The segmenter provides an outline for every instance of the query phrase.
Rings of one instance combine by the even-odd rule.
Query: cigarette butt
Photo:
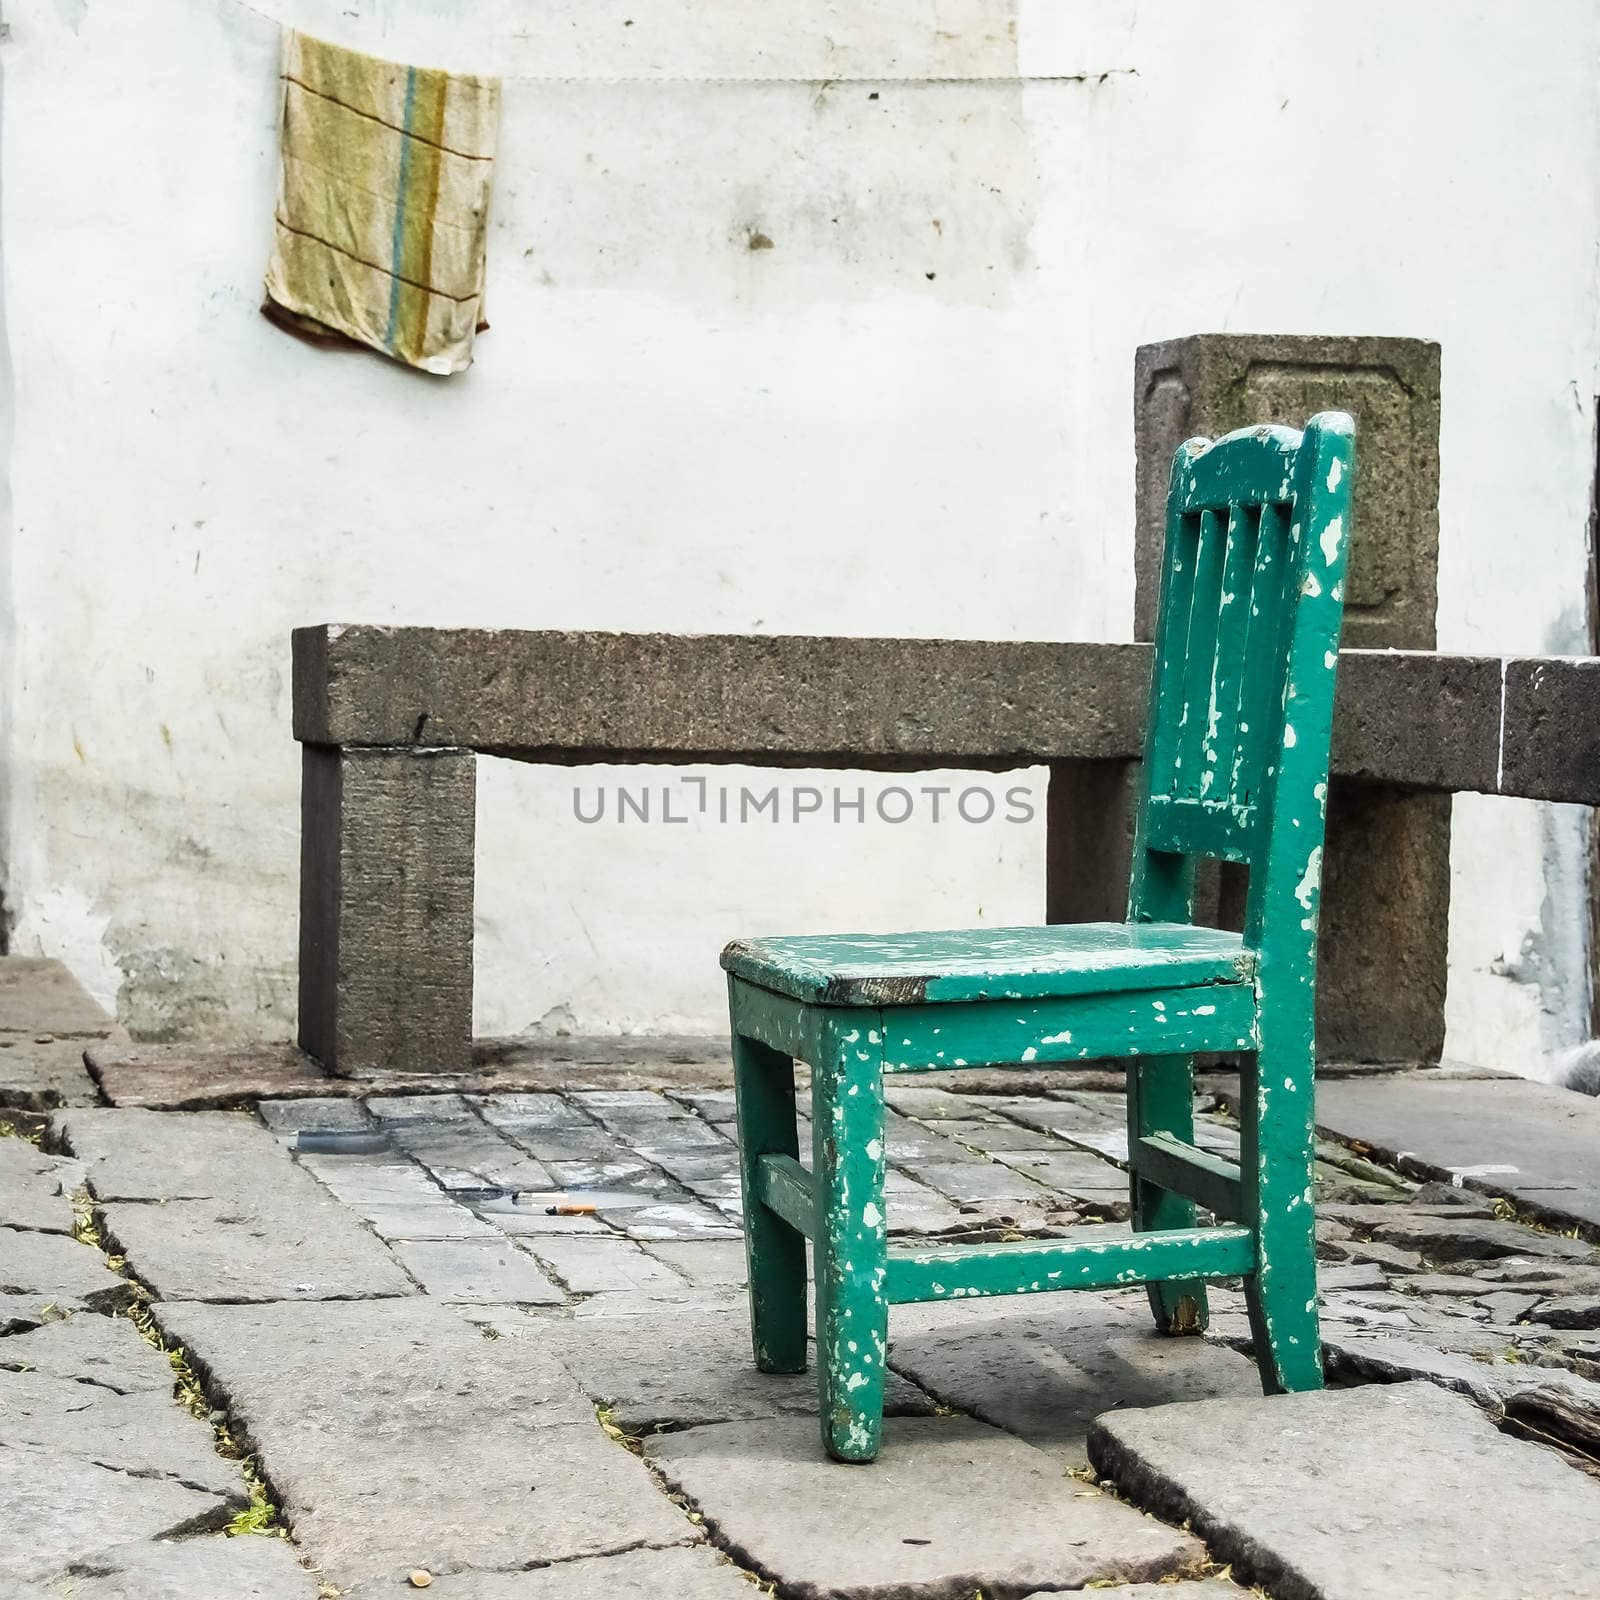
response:
[[[586,1202],[568,1202],[547,1208],[546,1215],[563,1216],[572,1216],[593,1215],[597,1209],[595,1204]]]

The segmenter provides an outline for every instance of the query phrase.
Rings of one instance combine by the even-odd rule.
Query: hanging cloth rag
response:
[[[489,196],[499,112],[500,80],[387,63],[286,29],[282,70],[281,160],[273,252],[266,276],[267,314],[310,337],[349,338],[432,374],[450,374],[470,365],[474,334],[481,327]]]

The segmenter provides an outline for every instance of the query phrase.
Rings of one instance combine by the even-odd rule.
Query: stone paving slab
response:
[[[755,1368],[747,1312],[739,1306],[710,1314],[691,1307],[674,1316],[598,1317],[569,1324],[541,1325],[534,1337],[566,1366],[587,1395],[610,1410],[616,1423],[628,1432],[642,1433],[659,1427],[816,1414],[815,1371],[799,1374],[765,1374]],[[935,1410],[932,1400],[904,1378],[892,1373],[886,1385],[885,1410],[891,1415],[929,1415]]]
[[[317,1580],[301,1565],[294,1546],[284,1539],[270,1536],[230,1538],[216,1533],[171,1541],[121,1545],[95,1558],[92,1572],[67,1571],[42,1581],[34,1592],[54,1600],[248,1600],[318,1600]]]
[[[498,1209],[483,1205],[474,1205],[474,1212],[479,1219],[499,1232],[514,1238],[555,1234],[568,1236],[585,1235],[617,1237],[611,1229],[595,1215],[549,1215],[537,1207],[520,1205],[513,1208]]]
[[[757,1600],[762,1593],[747,1576],[715,1550],[703,1547],[649,1549],[563,1562],[532,1571],[512,1573],[468,1572],[437,1578],[428,1590],[440,1600]],[[415,1596],[417,1592],[407,1581],[392,1585],[362,1586],[358,1600],[379,1596]]]
[[[118,1203],[99,1208],[106,1242],[125,1257],[129,1270],[163,1300],[225,1302],[368,1299],[416,1294],[416,1286],[382,1244],[339,1205],[317,1191],[306,1177],[290,1168],[284,1172],[284,1192],[261,1196],[246,1206],[224,1200],[182,1200],[157,1205]]]
[[[68,1193],[82,1180],[82,1169],[77,1163],[46,1154],[23,1138],[0,1137],[0,1224],[21,1229],[70,1234],[76,1224]]]
[[[1574,1404],[1596,1419],[1596,1431],[1600,1434],[1600,1384],[1573,1372],[1502,1359],[1481,1359],[1463,1351],[1443,1349],[1420,1331],[1391,1335],[1324,1325],[1323,1333],[1325,1358],[1329,1372],[1340,1379],[1388,1384],[1419,1378],[1473,1400],[1486,1409],[1498,1412],[1511,1397],[1531,1388],[1558,1386],[1570,1395]],[[1500,1356],[1513,1348],[1509,1337],[1498,1341]]]
[[[660,1321],[667,1318],[730,1313],[745,1306],[746,1298],[742,1291],[730,1289],[697,1289],[685,1284],[678,1293],[670,1294],[663,1290],[637,1291],[617,1291],[593,1294],[581,1299],[572,1309],[572,1317],[576,1322],[605,1321],[626,1318],[645,1318]]]
[[[47,1294],[13,1292],[0,1289],[0,1337],[14,1336],[88,1310],[83,1302],[69,1296],[55,1297]]]
[[[1121,1585],[1094,1591],[1094,1600],[1225,1600],[1229,1595],[1238,1600],[1252,1593],[1224,1576],[1168,1583]],[[1059,1600],[1059,1592],[1038,1591],[1025,1600]]]
[[[653,1257],[674,1269],[692,1285],[707,1288],[744,1288],[748,1280],[746,1251],[743,1240],[698,1240],[694,1241],[662,1241],[642,1246]]]
[[[60,1040],[51,1035],[43,1044],[34,1035],[0,1035],[0,1107],[41,1114],[70,1106],[93,1106],[98,1098],[97,1088],[84,1062],[84,1040]]]
[[[868,1468],[842,1466],[824,1457],[814,1419],[786,1418],[716,1425],[647,1439],[646,1458],[702,1512],[710,1536],[739,1563],[776,1582],[791,1600],[967,1600],[976,1592],[1006,1596],[1040,1588],[1076,1588],[1106,1578],[1151,1580],[1173,1572],[1195,1572],[1205,1556],[1198,1542],[1070,1479],[1052,1459],[1011,1436],[968,1418],[900,1418],[888,1425],[882,1455]]]
[[[361,1098],[371,1094],[422,1095],[465,1093],[488,1095],[546,1093],[587,1086],[629,1090],[731,1085],[732,1071],[726,1044],[653,1038],[550,1041],[480,1039],[473,1041],[473,1070],[466,1075],[380,1072],[359,1079],[326,1074],[318,1063],[292,1045],[241,1048],[187,1044],[131,1045],[103,1018],[99,1037],[112,1036],[89,1051],[90,1067],[107,1102],[116,1107],[192,1111],[245,1107],[267,1099]]]
[[[92,1110],[62,1114],[51,1122],[54,1136],[84,1162],[89,1189],[102,1204],[99,1210],[108,1238],[127,1258],[131,1270],[163,1298],[235,1301],[408,1295],[417,1290],[387,1249],[290,1157],[270,1131],[252,1116],[217,1111],[184,1116],[140,1110]]]
[[[106,1101],[113,1107],[192,1111],[243,1108],[270,1097],[351,1097],[371,1087],[329,1077],[316,1062],[291,1045],[240,1047],[194,1045],[133,1045],[122,1041],[93,1045],[87,1052],[88,1066]]]
[[[30,1371],[122,1394],[155,1393],[171,1397],[175,1376],[165,1356],[151,1345],[125,1317],[80,1312],[6,1337],[0,1345],[0,1368]]]
[[[303,1098],[261,1100],[256,1107],[257,1116],[282,1141],[292,1145],[301,1131],[374,1131],[377,1125],[360,1099],[307,1096]]]
[[[1164,1337],[1154,1330],[1143,1298],[1112,1301],[1087,1292],[1048,1296],[1049,1308],[1040,1310],[1037,1299],[1017,1299],[994,1310],[967,1305],[967,1320],[943,1321],[918,1333],[914,1308],[897,1309],[891,1319],[890,1365],[945,1403],[1009,1431],[1072,1467],[1087,1463],[1086,1442],[1094,1416],[1109,1409],[1142,1407],[1217,1396],[1260,1396],[1262,1386],[1253,1361],[1214,1338]]]
[[[58,1450],[19,1446],[0,1449],[0,1527],[28,1529],[27,1539],[0,1538],[0,1581],[43,1581],[72,1565],[95,1562],[101,1553],[124,1545],[218,1528],[233,1515],[233,1507],[224,1499],[166,1478],[137,1477]]]
[[[428,1295],[449,1302],[518,1305],[564,1305],[565,1294],[540,1270],[538,1264],[508,1239],[497,1235],[489,1239],[397,1241],[393,1248],[400,1261]]]
[[[1530,1229],[1515,1222],[1414,1214],[1412,1207],[1396,1207],[1396,1216],[1378,1226],[1374,1236],[1384,1243],[1415,1251],[1430,1263],[1448,1265],[1467,1260],[1485,1260],[1513,1257],[1570,1261],[1586,1265],[1600,1264],[1600,1252],[1587,1241]]]
[[[522,1247],[576,1295],[606,1292],[660,1292],[672,1297],[683,1296],[690,1286],[687,1278],[659,1260],[638,1243],[625,1239],[602,1239],[583,1236],[544,1235],[525,1239]]]
[[[353,1208],[367,1221],[376,1235],[392,1246],[401,1241],[451,1241],[470,1240],[488,1244],[500,1237],[499,1232],[463,1208],[447,1201],[405,1205],[372,1205]]]
[[[109,1033],[115,1024],[62,963],[52,959],[9,956],[0,958],[0,1032],[28,1034],[47,1044],[41,1035],[53,1035],[59,1038],[97,1038]]]
[[[30,1296],[39,1294],[53,1300],[78,1301],[95,1310],[108,1311],[124,1307],[132,1298],[132,1284],[105,1266],[99,1254],[67,1236],[0,1227],[0,1292]]]
[[[170,1342],[181,1343],[258,1457],[298,1538],[336,1586],[399,1581],[415,1567],[438,1574],[471,1567],[506,1569],[627,1549],[695,1542],[698,1531],[662,1496],[642,1464],[598,1429],[593,1408],[563,1367],[535,1341],[489,1338],[445,1306],[417,1298],[407,1301],[228,1306],[160,1305],[155,1312]]]
[[[451,1199],[422,1168],[400,1155],[383,1152],[333,1155],[320,1153],[298,1154],[295,1165],[310,1173],[336,1198],[364,1216],[371,1207],[415,1206],[430,1205],[464,1213],[458,1201]]]
[[[273,1187],[296,1169],[285,1150],[253,1116],[235,1112],[211,1112],[182,1116],[152,1111],[97,1108],[64,1112],[51,1119],[52,1140],[83,1162],[89,1191],[98,1200],[163,1201],[201,1199],[236,1200],[257,1189]]]
[[[25,1371],[0,1371],[0,1449],[30,1446],[82,1458],[107,1469],[141,1478],[167,1480],[214,1495],[242,1511],[248,1504],[248,1492],[239,1466],[218,1456],[210,1428],[174,1402],[169,1392],[120,1394],[92,1384]]]
[[[1360,1142],[1404,1169],[1447,1180],[1458,1174],[1467,1187],[1512,1198],[1558,1221],[1572,1220],[1600,1228],[1600,1176],[1596,1173],[1595,1151],[1600,1145],[1600,1099],[1521,1079],[1465,1079],[1418,1073],[1318,1082],[1318,1128],[1340,1139]]]
[[[1089,1442],[1094,1465],[1136,1503],[1169,1520],[1188,1520],[1243,1580],[1263,1583],[1277,1600],[1367,1600],[1393,1594],[1411,1600],[1595,1600],[1600,1594],[1600,1484],[1568,1468],[1550,1451],[1507,1437],[1473,1407],[1428,1383],[1368,1387],[1251,1400],[1221,1399],[1103,1416]]]
[[[742,1231],[739,1225],[717,1210],[699,1202],[666,1201],[662,1203],[618,1210],[602,1209],[600,1219],[625,1232],[627,1237],[643,1242],[678,1239],[742,1239]]]

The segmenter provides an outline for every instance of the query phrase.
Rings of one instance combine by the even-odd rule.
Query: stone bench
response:
[[[327,626],[294,632],[294,733],[303,745],[300,1044],[334,1072],[467,1071],[470,1064],[476,754],[547,764],[720,763],[883,771],[1048,767],[1046,915],[1053,921],[1121,915],[1126,888],[1126,791],[1142,735],[1149,646],[756,636],[688,636]],[[1436,1059],[1442,1040],[1444,904],[1437,880],[1397,897],[1393,884],[1409,872],[1404,831],[1389,824],[1419,797],[1471,791],[1593,804],[1600,799],[1600,658],[1471,658],[1434,653],[1346,650],[1340,670],[1325,904],[1324,996],[1336,996],[1343,1021],[1325,1042],[1326,1053],[1354,1059]],[[1373,946],[1380,958],[1351,969],[1340,951]],[[1228,885],[1213,890],[1226,915]]]

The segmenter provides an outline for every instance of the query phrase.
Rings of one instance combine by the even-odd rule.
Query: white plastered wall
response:
[[[1207,330],[1405,334],[1440,339],[1445,351],[1440,648],[1491,652],[1578,649],[1595,387],[1596,25],[1586,4],[1456,6],[1349,4],[1337,16],[1272,6],[929,0],[742,6],[344,0],[21,0],[1,48],[0,229],[11,378],[5,398],[5,881],[14,950],[59,955],[141,1033],[282,1036],[293,1026],[299,756],[289,733],[287,630],[308,621],[1063,638],[1126,638],[1131,623],[1132,359],[1138,342]],[[586,826],[572,816],[571,789],[641,774],[555,773],[488,762],[480,766],[479,1031],[715,1029],[722,997],[714,952],[732,931],[1035,919],[1042,907],[1042,825],[913,824]],[[311,351],[256,315],[272,210],[279,21],[391,57],[507,74],[484,335],[471,373],[441,383],[365,355]],[[1451,1052],[1528,1069],[1583,1016],[1582,817],[1528,804],[1458,801],[1449,1024]]]

